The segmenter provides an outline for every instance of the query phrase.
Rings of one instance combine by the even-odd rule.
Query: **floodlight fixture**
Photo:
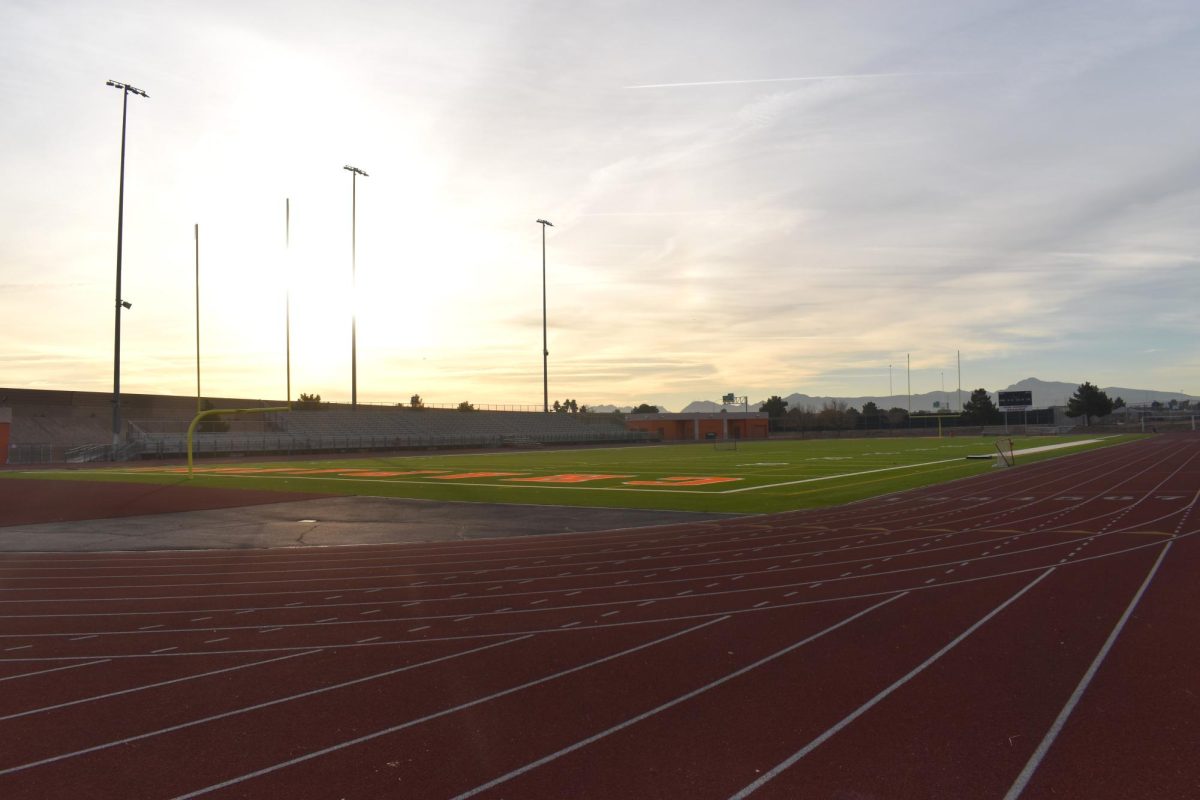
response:
[[[123,300],[119,302],[121,306],[126,309],[131,309],[132,303],[128,301]]]
[[[120,395],[120,362],[121,310],[132,306],[122,299],[123,208],[125,169],[126,132],[128,97],[130,93],[146,98],[150,97],[146,92],[123,82],[108,80],[105,85],[122,90],[122,115],[117,235],[114,341],[114,380],[112,430],[114,446],[121,444],[122,434]]]
[[[356,167],[348,165],[344,165],[343,169],[347,170],[357,175],[361,175],[365,177],[369,177],[368,173]]]

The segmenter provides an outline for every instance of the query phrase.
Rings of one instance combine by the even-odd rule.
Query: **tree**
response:
[[[321,396],[318,394],[312,394],[300,393],[298,401],[294,404],[293,408],[297,410],[318,410],[321,405]]]
[[[995,405],[986,389],[980,388],[973,391],[969,400],[963,405],[962,414],[964,421],[973,425],[987,425],[996,424],[1002,421],[1002,414]]]
[[[555,413],[563,413],[565,410],[559,400],[555,400],[551,406],[551,410]]]
[[[462,401],[458,406],[456,410],[466,412],[475,410],[475,408],[472,404],[467,401]]]
[[[659,413],[659,409],[657,406],[643,403],[633,408],[630,413],[641,414],[648,414]]]
[[[902,427],[907,424],[909,415],[906,409],[898,407],[891,407],[887,413],[887,421],[890,428]]]
[[[863,404],[861,415],[862,425],[867,428],[875,428],[880,427],[879,420],[881,412],[877,405],[873,401],[869,401]]]
[[[779,395],[774,395],[762,404],[758,411],[768,413],[769,418],[773,420],[784,417],[787,412],[788,401],[784,400]]]
[[[410,404],[411,408],[418,409],[424,408],[424,402],[419,394],[413,394],[410,399]]]
[[[200,432],[215,433],[226,432],[230,430],[230,423],[222,419],[220,415],[213,415],[203,419],[197,426],[196,430]],[[208,411],[214,408],[210,400],[204,400],[202,410]]]
[[[1073,396],[1069,399],[1066,414],[1071,417],[1084,417],[1086,425],[1090,425],[1092,417],[1102,417],[1111,414],[1113,409],[1113,402],[1105,393],[1089,382],[1084,382],[1078,388]]]
[[[1122,398],[1118,396],[1113,403],[1113,410],[1124,408],[1126,407],[1126,403]],[[1184,407],[1186,407],[1187,401],[1184,402]]]

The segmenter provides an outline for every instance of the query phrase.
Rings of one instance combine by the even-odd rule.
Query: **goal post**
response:
[[[997,458],[994,466],[1001,468],[1014,467],[1015,461],[1012,439],[998,439],[995,443],[995,448],[997,451]]]
[[[718,439],[713,442],[713,449],[719,451],[735,451],[738,449],[737,444],[738,440],[734,437],[729,439]]]

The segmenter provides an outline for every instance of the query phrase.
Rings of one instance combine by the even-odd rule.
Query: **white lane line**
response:
[[[257,661],[143,685],[92,696],[48,706],[41,707],[0,717],[0,722],[8,720],[81,704],[175,684],[261,665],[285,660],[305,655],[322,652],[319,648],[304,652],[291,654],[280,657]],[[68,669],[72,667],[62,667],[58,669]]]
[[[580,621],[574,621],[572,622],[566,623],[560,626],[562,628],[569,628],[580,624]]]
[[[281,627],[272,627],[268,628],[260,629],[259,633],[267,633],[274,632],[284,629]]]
[[[0,682],[29,677],[87,666],[108,663],[112,659],[101,659],[82,663],[45,669],[8,676],[0,677]],[[0,720],[8,718],[6,717],[0,717]]]
[[[160,628],[165,625],[161,623],[159,624],[155,624],[144,626],[139,627],[138,630],[151,630],[156,628]]]
[[[195,618],[189,620],[190,622],[194,622],[205,621],[213,619],[213,616],[205,616],[201,617]]]
[[[5,652],[14,651],[18,651],[32,648],[33,645],[29,645],[17,646],[5,648]]]
[[[578,672],[606,663],[679,637],[730,618],[726,615],[675,632],[630,648],[472,700],[330,746],[178,796],[173,800],[185,800],[220,789],[334,752],[384,736],[469,708]]]
[[[161,653],[177,650],[179,648],[176,646],[167,647],[158,649],[152,651],[152,654],[156,654]]]
[[[613,611],[612,611],[601,614],[601,617],[606,617],[618,614],[621,612],[619,610],[615,610]]]
[[[460,617],[453,619],[454,622],[461,622],[469,620],[475,617],[472,615],[469,615]]]
[[[742,800],[784,771],[828,740],[931,665],[1052,573],[1056,569],[1052,567],[1044,572],[972,625],[916,667],[814,739],[801,749],[731,796],[729,800]]]
[[[526,639],[532,637],[527,635],[416,663],[283,697],[178,724],[136,735],[53,756],[2,770],[0,776],[90,753],[117,747],[156,736],[235,716],[361,683],[479,652]]]
[[[541,758],[526,764],[477,787],[455,796],[452,800],[464,800],[492,788],[615,733],[706,692],[787,654],[907,594],[900,593],[860,611],[822,630],[750,664],[689,692]]]
[[[382,638],[381,636],[371,637],[357,640],[360,644],[374,641],[378,640]]]
[[[423,601],[412,601],[401,604],[401,607],[404,608],[415,606],[420,604]]]
[[[638,607],[642,607],[650,605],[654,603],[656,601],[650,600],[646,600],[648,601],[644,601],[637,604]]]
[[[93,634],[91,635],[86,635],[74,637],[69,639],[69,641],[79,641],[91,639],[98,638],[98,634]]]
[[[335,621],[339,618],[335,617],[329,617],[331,618],[325,618],[317,621],[313,624],[321,624]]]
[[[224,637],[211,640],[207,640],[203,643],[208,644],[217,643],[229,640],[229,637]]]
[[[760,608],[769,604],[770,601],[763,601],[753,606],[755,608]]]
[[[1146,577],[1100,650],[1083,676],[1065,705],[1022,770],[1005,796],[1003,800],[1014,800],[1021,795],[1049,749],[1057,737],[1121,632],[1154,577],[1171,546],[1172,542],[1168,541]]]
[[[381,613],[381,609],[374,609],[372,610],[360,612],[360,615],[364,615],[363,616]]]
[[[427,626],[421,626],[408,629],[408,632],[416,632],[429,629],[431,626],[425,625]]]

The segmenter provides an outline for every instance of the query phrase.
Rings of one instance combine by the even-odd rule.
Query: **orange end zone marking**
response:
[[[517,482],[562,483],[580,483],[600,480],[633,477],[628,475],[592,474],[560,474],[540,477],[509,478],[505,480]]]
[[[637,481],[625,481],[623,485],[646,486],[698,486],[740,481],[742,478],[718,477],[669,477],[659,480]]]
[[[358,472],[353,473],[350,477],[388,477],[418,475],[429,474],[436,474],[444,470],[413,470],[411,471],[380,471]]]
[[[502,477],[523,474],[518,472],[470,472],[466,473],[460,473],[448,475],[435,475],[433,479],[444,480],[454,480],[495,477]]]

